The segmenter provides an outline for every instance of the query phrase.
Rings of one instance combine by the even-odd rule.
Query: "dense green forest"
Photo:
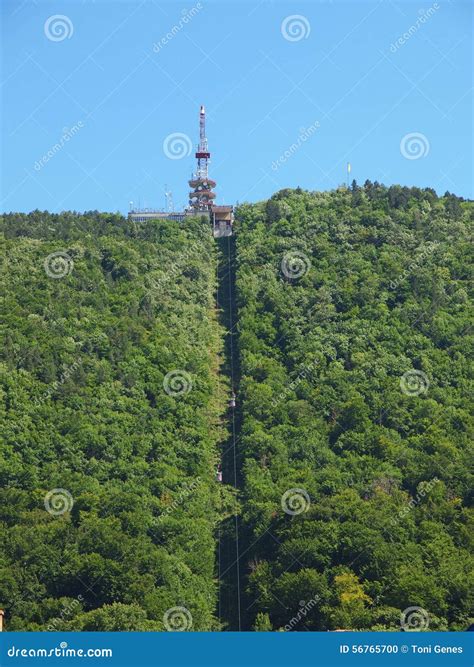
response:
[[[216,629],[215,533],[223,501],[214,477],[221,434],[218,364],[222,335],[215,316],[214,240],[203,220],[190,219],[184,228],[171,221],[132,225],[120,215],[63,213],[59,216],[37,211],[28,215],[12,214],[2,217],[6,253],[2,380],[3,439],[0,451],[0,604],[5,610],[8,630],[163,630],[181,626],[197,630]]]
[[[404,611],[408,629],[463,630],[472,622],[472,448],[472,233],[474,205],[450,194],[439,198],[433,190],[366,183],[330,192],[279,191],[269,201],[238,206],[234,239],[216,243],[204,219],[132,223],[115,213],[7,214],[1,218],[5,286],[1,385],[3,434],[0,449],[0,599],[8,630],[223,630],[218,578],[221,555],[227,558],[224,609],[233,605],[233,529],[238,526],[243,629],[292,631],[350,629],[399,630]],[[234,345],[236,460],[229,448],[229,351]],[[216,482],[216,469],[224,452],[224,484]],[[235,321],[233,337],[225,336],[226,323]],[[226,539],[223,555],[218,544],[222,529]],[[222,289],[216,291],[218,262]]]
[[[247,598],[255,630],[400,629],[400,613],[411,607],[422,607],[406,623],[431,630],[466,629],[472,609],[472,527],[469,443],[473,436],[472,397],[472,285],[472,231],[473,205],[448,194],[440,199],[431,189],[385,187],[370,183],[330,192],[279,191],[267,202],[241,206],[237,231],[239,334],[242,375],[240,389],[243,418],[241,445],[243,476],[242,506],[246,545]]]

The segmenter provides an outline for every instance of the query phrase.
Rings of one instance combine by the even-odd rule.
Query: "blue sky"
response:
[[[351,179],[426,186],[472,198],[472,5],[467,2],[309,2],[252,0],[248,2],[188,2],[77,0],[2,0],[2,114],[3,134],[1,211],[27,211],[35,209],[127,211],[130,200],[151,207],[163,207],[165,183],[172,192],[176,209],[187,204],[188,180],[194,164],[189,142],[197,143],[199,104],[204,103],[208,111],[208,137],[212,154],[211,175],[217,182],[218,204],[262,200],[280,188],[300,186],[312,190],[330,190],[345,181],[347,161],[352,165]]]

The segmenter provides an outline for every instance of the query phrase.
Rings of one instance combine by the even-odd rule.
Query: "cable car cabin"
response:
[[[215,238],[219,238],[232,235],[233,215],[233,206],[212,206],[211,209],[212,213],[213,231],[213,235]]]
[[[229,402],[229,407],[234,408],[236,407],[236,396],[234,392],[233,392],[231,396],[231,398]]]

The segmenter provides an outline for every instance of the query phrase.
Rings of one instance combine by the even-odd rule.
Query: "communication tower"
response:
[[[197,164],[196,171],[189,181],[190,187],[194,189],[189,193],[189,205],[195,211],[209,211],[213,200],[217,196],[213,191],[217,183],[208,177],[208,166],[211,155],[208,148],[208,143],[205,124],[206,120],[205,108],[201,105],[199,117],[199,143],[195,156],[197,160]]]

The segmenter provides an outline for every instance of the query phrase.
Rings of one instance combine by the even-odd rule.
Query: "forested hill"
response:
[[[118,214],[36,212],[2,216],[5,291],[1,379],[3,432],[0,448],[0,607],[6,610],[6,630],[219,630],[233,624],[227,609],[241,584],[242,629],[268,630],[401,629],[464,630],[472,620],[472,458],[472,239],[473,203],[429,190],[367,184],[328,192],[280,191],[268,201],[238,207],[234,237],[215,241],[203,219],[130,223]],[[216,481],[216,468],[228,452],[239,493]],[[231,360],[235,373],[236,411],[228,407],[230,383],[224,376]],[[223,531],[229,563],[221,568],[219,537]],[[231,582],[235,553],[240,553],[240,570]],[[226,447],[232,422],[237,450]],[[224,285],[216,296],[217,265]]]
[[[472,247],[473,204],[448,194],[439,199],[433,190],[382,186],[370,183],[320,194],[284,189],[266,202],[240,206],[237,230],[237,283],[242,377],[241,381],[244,543],[252,546],[246,555],[247,595],[251,616],[247,622],[259,630],[400,629],[400,613],[408,629],[467,629],[472,608],[472,524],[469,444],[473,436],[472,397]]]
[[[8,630],[165,630],[181,626],[197,630],[216,629],[215,531],[220,512],[215,471],[218,459],[220,405],[217,368],[222,336],[215,318],[215,245],[209,229],[201,220],[188,220],[185,228],[171,221],[133,225],[119,215],[64,213],[58,216],[38,211],[28,215],[7,215],[2,220],[7,256],[2,386],[3,440],[0,450],[0,606],[5,609]]]

